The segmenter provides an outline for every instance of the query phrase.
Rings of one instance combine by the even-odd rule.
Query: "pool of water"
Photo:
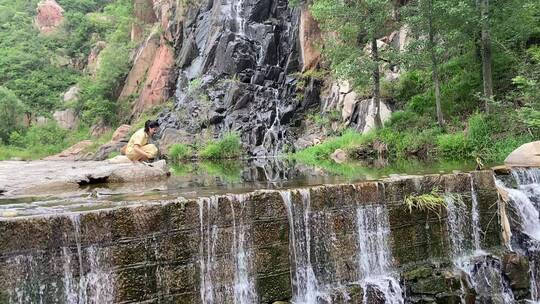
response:
[[[71,189],[59,192],[52,195],[10,198],[0,198],[0,219],[26,216],[45,215],[69,212],[79,212],[155,203],[180,197],[188,199],[230,193],[244,193],[262,189],[282,189],[341,183],[351,183],[368,180],[373,180],[400,175],[416,175],[473,171],[475,163],[453,162],[436,162],[404,161],[388,163],[384,161],[368,164],[357,162],[338,164],[331,162],[322,162],[317,166],[310,166],[287,159],[273,158],[275,159],[257,159],[238,161],[185,163],[171,167],[171,175],[167,180],[141,183],[111,184],[102,184],[83,186],[75,190]]]

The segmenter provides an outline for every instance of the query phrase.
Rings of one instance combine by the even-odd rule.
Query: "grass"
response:
[[[213,160],[220,159],[228,159],[239,158],[243,155],[243,151],[239,135],[235,133],[227,133],[221,139],[207,143],[202,149],[199,154],[200,158]]]
[[[506,114],[485,114],[475,113],[465,120],[456,120],[443,129],[435,125],[433,120],[426,119],[418,115],[400,111],[395,113],[389,122],[382,128],[363,135],[351,130],[347,130],[340,136],[331,138],[322,143],[297,152],[292,157],[297,160],[305,163],[315,165],[323,161],[331,161],[330,156],[336,149],[343,149],[354,159],[354,150],[378,142],[383,143],[387,148],[386,155],[391,160],[415,157],[442,160],[474,160],[478,158],[487,163],[501,163],[509,153],[521,145],[534,140],[533,136],[529,134],[523,126],[516,122],[516,118]]]
[[[407,195],[404,199],[404,203],[408,208],[411,213],[415,210],[426,211],[434,212],[438,214],[441,210],[441,208],[446,208],[447,206],[446,201],[442,195],[441,191],[437,188],[434,188],[430,193],[426,193],[421,195]]]
[[[189,158],[192,154],[192,150],[188,145],[180,143],[175,143],[169,147],[168,155],[169,159],[170,160],[176,163],[182,160],[185,160]]]
[[[33,126],[29,128],[23,133],[12,133],[10,140],[10,145],[0,145],[0,160],[7,160],[17,158],[24,160],[34,160],[39,159],[56,154],[64,150],[78,142],[83,140],[88,137],[89,128],[83,125],[76,130],[72,131],[61,129],[55,122],[51,122],[44,126]]]

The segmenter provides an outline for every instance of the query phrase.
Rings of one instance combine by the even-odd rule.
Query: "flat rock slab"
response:
[[[10,197],[57,194],[64,192],[74,192],[81,186],[100,183],[118,183],[157,180],[166,178],[169,174],[164,161],[159,161],[150,166],[139,163],[127,163],[113,164],[106,161],[53,161],[41,160],[39,161],[0,161],[0,197]]]

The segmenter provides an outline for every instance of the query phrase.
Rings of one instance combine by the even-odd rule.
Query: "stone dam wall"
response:
[[[465,300],[469,303],[506,303],[509,295],[515,300],[531,298],[527,257],[506,251],[501,235],[499,201],[492,170],[469,173],[419,176],[343,185],[329,185],[282,191],[257,191],[253,193],[187,200],[153,201],[141,206],[64,215],[18,218],[0,221],[0,303],[269,303],[294,300],[298,303],[367,303],[459,303]],[[431,210],[409,209],[404,202],[406,197],[431,193],[435,188],[442,192],[449,207]],[[487,287],[478,283],[487,279],[497,283]]]

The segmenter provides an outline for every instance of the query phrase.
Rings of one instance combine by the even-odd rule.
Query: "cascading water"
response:
[[[232,216],[233,216],[233,236],[232,255],[235,260],[234,289],[234,300],[236,304],[245,304],[256,303],[258,298],[255,287],[255,279],[250,275],[253,273],[252,256],[252,252],[249,245],[249,227],[244,223],[244,219],[246,210],[245,195],[237,195],[235,196],[230,196]],[[238,201],[240,209],[240,213],[236,216],[234,204],[234,201]]]
[[[311,304],[316,303],[320,299],[328,299],[328,295],[319,285],[313,269],[311,257],[311,241],[310,218],[310,196],[309,189],[299,189],[298,192],[301,195],[302,203],[301,207],[293,203],[291,191],[281,191],[280,193],[287,209],[290,231],[290,244],[292,262],[294,265],[294,271],[292,275],[293,287],[293,297],[292,302],[296,304]]]
[[[447,222],[450,235],[451,250],[454,266],[465,273],[472,286],[475,290],[477,299],[484,301],[498,300],[504,303],[514,303],[514,298],[513,293],[504,279],[501,274],[501,265],[499,260],[492,257],[482,250],[480,240],[480,218],[478,208],[477,196],[474,186],[474,182],[471,175],[471,182],[470,186],[472,203],[470,213],[463,199],[462,195],[454,194],[449,194],[445,195],[445,199],[447,206],[448,217]]]
[[[212,217],[213,213],[215,215],[217,211],[218,203],[217,197],[211,197],[209,198],[202,198],[198,200],[199,208],[200,230],[199,255],[200,277],[200,293],[202,304],[208,304],[219,303],[219,294],[216,295],[214,283],[214,276],[216,272],[216,246],[218,235],[218,228]],[[205,216],[205,209],[206,211],[206,219]]]
[[[502,180],[496,180],[497,187],[508,195],[509,201],[519,219],[520,229],[517,234],[523,233],[526,236],[512,241],[517,243],[517,249],[524,252],[529,258],[530,262],[530,282],[531,280],[530,289],[531,299],[538,302],[540,299],[538,295],[539,291],[537,283],[538,279],[537,272],[534,266],[537,265],[540,254],[540,169],[536,168],[525,169],[523,168],[514,168],[511,172],[514,179],[517,184],[517,189],[507,187]]]
[[[360,277],[359,279],[365,293],[372,287],[384,295],[385,303],[398,304],[404,303],[403,293],[400,285],[396,278],[397,276],[393,271],[391,265],[392,256],[391,251],[388,245],[390,234],[387,209],[383,206],[360,206],[356,209],[359,251],[358,256],[359,271]],[[367,294],[364,298],[364,303],[369,303]]]
[[[10,291],[9,303],[48,303],[46,293],[62,303],[73,304],[93,304],[112,303],[114,299],[114,278],[111,270],[107,262],[107,256],[102,250],[98,250],[95,246],[82,247],[81,240],[80,215],[74,215],[70,217],[73,228],[73,233],[76,244],[76,256],[67,245],[62,247],[58,257],[54,258],[28,255],[15,257],[8,262],[13,268],[15,278],[13,292]],[[49,259],[52,268],[61,270],[59,282],[52,281],[47,276],[47,271],[41,268],[42,264],[37,261],[42,258]]]
[[[200,297],[203,304],[231,303],[240,304],[256,303],[258,299],[255,284],[252,250],[250,244],[249,226],[244,221],[244,213],[247,209],[244,195],[230,195],[229,197],[232,214],[232,240],[230,251],[224,252],[218,251],[224,249],[220,245],[225,240],[222,236],[228,228],[218,226],[217,222],[220,218],[218,197],[202,198],[198,199],[199,209],[200,236],[199,249],[200,287]]]
[[[274,98],[273,102],[275,103],[275,116],[274,120],[271,125],[266,131],[263,138],[263,145],[266,149],[268,154],[274,156],[278,155],[281,148],[281,144],[280,142],[283,137],[282,130],[280,114],[281,116],[281,102],[278,90],[273,90],[273,94]]]

